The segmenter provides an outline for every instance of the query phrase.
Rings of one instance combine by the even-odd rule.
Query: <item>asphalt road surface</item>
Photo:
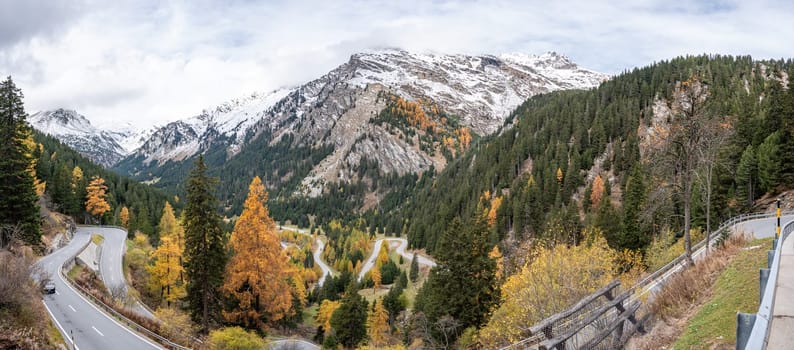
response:
[[[322,254],[324,249],[324,242],[318,238],[316,240],[317,247],[313,254],[314,262],[320,267],[323,272],[321,277],[318,280],[318,285],[322,286],[327,276],[331,275],[332,271],[330,267],[326,264],[322,258]],[[287,230],[311,237],[307,230],[303,229],[298,229],[289,227],[279,226],[279,230]],[[282,243],[282,247],[284,247],[284,243]]]
[[[361,281],[366,273],[373,268],[383,241],[394,242],[400,243],[396,250],[397,253],[410,261],[413,259],[414,254],[408,253],[406,251],[408,243],[406,239],[402,238],[384,238],[376,240],[374,244],[372,253],[366,261],[361,270],[358,277],[358,281]],[[418,264],[435,267],[436,263],[432,260],[421,255],[416,255]]]
[[[59,272],[60,267],[68,260],[74,257],[90,240],[90,233],[97,232],[95,227],[81,227],[75,232],[74,237],[68,245],[44,257],[37,262],[38,266],[48,273],[56,286],[56,294],[42,295],[45,306],[66,340],[71,344],[71,339],[74,339],[74,348],[82,350],[98,350],[111,349],[115,350],[136,349],[161,349],[155,343],[121,325],[111,317],[102,312],[71,287],[64,279]],[[119,268],[121,268],[121,261],[116,259]],[[112,255],[105,251],[103,257]],[[121,255],[116,256],[120,259]]]
[[[123,271],[123,257],[126,247],[126,242],[127,232],[119,228],[107,227],[81,227],[77,230],[85,230],[92,234],[101,234],[104,238],[102,245],[102,253],[100,257],[100,276],[109,291],[116,297],[120,296],[119,293],[124,296],[128,296],[128,289],[125,277]],[[133,302],[130,306],[134,311],[153,320],[155,316],[137,300],[133,300]]]

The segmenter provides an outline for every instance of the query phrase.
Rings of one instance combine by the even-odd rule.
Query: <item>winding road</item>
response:
[[[317,246],[313,254],[313,258],[315,263],[320,267],[323,272],[322,276],[318,280],[318,285],[322,286],[327,277],[333,273],[332,269],[326,264],[322,258],[322,254],[324,250],[325,243],[317,237],[316,242]],[[300,234],[312,237],[308,230],[288,227],[280,226],[279,227],[280,230],[287,230],[299,233]],[[282,242],[282,248],[284,245]]]
[[[94,227],[79,227],[69,244],[40,259],[36,264],[50,275],[56,286],[56,293],[43,296],[43,301],[47,310],[65,339],[74,340],[74,348],[84,350],[96,349],[100,350],[107,349],[121,350],[130,349],[162,349],[158,345],[142,336],[123,326],[110,316],[101,311],[66,282],[60,270],[65,263],[76,256],[89,242],[92,233],[103,234],[104,230]],[[104,270],[105,258],[112,259],[121,270],[121,250],[109,249],[104,252],[100,268]],[[106,242],[114,234],[110,233],[106,238]],[[121,273],[121,283],[125,283],[123,277]],[[108,274],[112,271],[108,265]]]
[[[100,276],[106,286],[111,294],[118,297],[118,293],[123,293],[124,297],[128,296],[128,288],[123,269],[123,256],[126,250],[126,244],[127,232],[123,229],[112,227],[83,227],[84,229],[89,230],[91,234],[98,234],[104,236],[104,241],[102,244],[102,253],[99,260],[100,272]],[[129,306],[137,313],[151,319],[155,319],[155,316],[144,306],[137,300],[131,300],[134,302]]]
[[[398,242],[399,246],[395,249],[397,253],[407,259],[412,260],[414,255],[416,255],[418,264],[419,264],[431,267],[435,267],[436,263],[432,260],[424,256],[413,253],[409,253],[406,251],[408,243],[406,239],[402,238],[382,238],[375,241],[371,255],[368,258],[362,268],[358,276],[358,281],[361,281],[366,273],[374,267],[381,246],[384,241],[391,242]]]

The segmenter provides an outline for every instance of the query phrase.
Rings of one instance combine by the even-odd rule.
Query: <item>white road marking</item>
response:
[[[96,327],[92,326],[92,330],[93,328],[99,335],[104,337],[104,334],[99,331]]]
[[[112,322],[116,324],[119,328],[123,329],[132,335],[156,349],[163,349],[163,348],[155,344],[138,334],[133,331],[129,328],[122,325],[108,314],[102,311],[79,292],[67,282],[64,278],[63,272],[59,269],[57,277],[71,290],[79,297],[88,305],[94,309],[100,314]],[[80,236],[85,237],[87,242],[89,237],[87,236]]]
[[[50,309],[44,301],[43,299],[42,302],[44,305],[47,311],[50,315],[52,319],[60,330],[62,335],[66,338],[72,341],[72,344],[75,350],[79,350],[79,348],[73,341],[73,340],[68,337],[68,333],[66,331],[61,325]]]
[[[74,312],[76,312],[76,310],[73,306],[69,305],[67,306]]]
[[[55,293],[56,295],[60,295],[60,294],[56,289]]]

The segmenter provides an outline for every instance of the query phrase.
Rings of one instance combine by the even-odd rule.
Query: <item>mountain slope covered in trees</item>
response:
[[[49,197],[54,208],[73,217],[79,222],[88,223],[89,217],[85,215],[86,193],[85,189],[92,177],[98,176],[104,179],[107,187],[107,201],[111,208],[102,218],[102,224],[121,224],[120,214],[123,208],[127,207],[130,232],[140,229],[145,232],[156,232],[152,229],[156,227],[165,202],[169,200],[166,194],[159,190],[105,169],[53,137],[34,130],[33,135],[35,142],[40,145],[36,170],[39,178],[47,184],[45,192]]]
[[[672,185],[679,174],[667,174],[653,164],[664,164],[665,153],[655,150],[668,139],[678,117],[683,82],[694,81],[705,87],[704,112],[707,118],[724,120],[729,135],[717,154],[714,180],[711,186],[712,218],[726,217],[746,209],[755,199],[779,186],[792,186],[790,171],[774,165],[784,164],[794,153],[782,151],[791,146],[793,100],[788,78],[792,69],[792,61],[755,61],[748,57],[712,56],[688,56],[625,72],[591,90],[554,92],[531,98],[515,111],[499,134],[481,139],[469,151],[446,167],[435,180],[422,182],[408,201],[368,213],[372,217],[377,217],[389,227],[403,228],[413,246],[435,251],[445,248],[438,245],[439,235],[454,217],[473,217],[481,214],[490,215],[493,230],[491,240],[539,238],[553,242],[576,243],[583,225],[599,224],[612,245],[632,245],[628,241],[639,239],[631,248],[645,248],[653,234],[668,229],[679,233],[682,226],[682,195]],[[705,220],[704,206],[700,198],[706,191],[703,180],[697,182],[692,194],[694,226],[702,226]],[[593,192],[610,199],[594,206]],[[637,186],[627,188],[632,175]],[[592,185],[598,177],[600,187]]]

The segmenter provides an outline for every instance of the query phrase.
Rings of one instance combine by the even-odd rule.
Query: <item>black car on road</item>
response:
[[[42,292],[45,294],[54,294],[55,292],[56,287],[54,283],[50,280],[44,280],[46,281],[42,281]]]

